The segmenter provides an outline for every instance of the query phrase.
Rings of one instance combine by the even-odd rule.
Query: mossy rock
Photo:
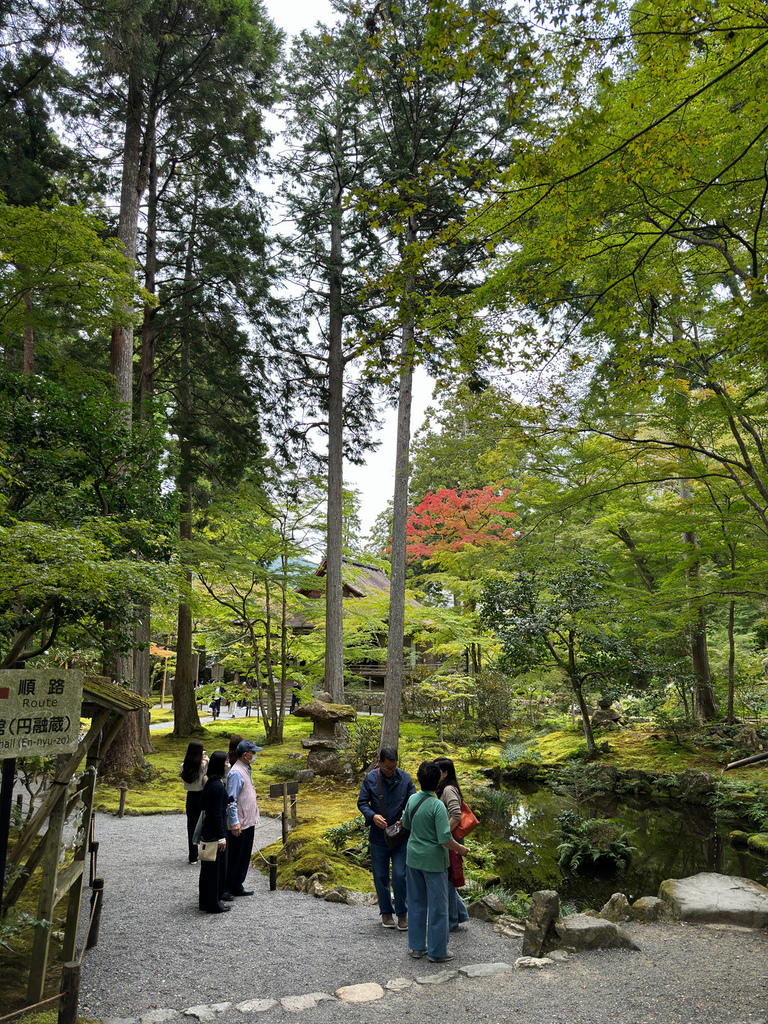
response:
[[[614,767],[610,765],[597,763],[588,766],[584,774],[584,778],[592,789],[604,791],[612,791],[615,789],[619,774],[618,770]]]
[[[653,788],[656,777],[650,773],[640,769],[626,769],[620,773],[617,783],[617,788],[624,789],[639,793],[649,793]]]
[[[504,774],[510,777],[530,781],[536,780],[544,777],[541,771],[541,765],[535,762],[519,761],[509,768]]]
[[[764,857],[768,857],[768,834],[760,833],[748,836],[747,845],[749,850]]]
[[[472,868],[472,882],[478,883],[485,889],[501,884],[501,879],[499,875],[493,872],[477,868]]]
[[[303,876],[309,878],[317,873],[327,877],[327,887],[332,888],[339,885],[361,892],[373,891],[373,880],[370,871],[336,851],[322,835],[323,829],[315,822],[299,825],[289,833],[285,846],[279,841],[262,851],[264,858],[268,858],[270,854],[277,856],[277,884],[280,889],[295,890],[297,878]],[[269,870],[261,855],[254,858],[254,866],[265,874]]]
[[[710,772],[689,768],[678,777],[684,798],[689,803],[705,803],[715,788],[715,781]]]
[[[729,840],[732,846],[737,847],[746,847],[748,844],[749,834],[741,830],[732,830],[729,835]]]

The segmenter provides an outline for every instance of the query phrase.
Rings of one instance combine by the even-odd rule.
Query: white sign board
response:
[[[75,751],[79,738],[83,683],[83,672],[79,670],[40,669],[0,670],[0,759],[35,756],[48,756]]]

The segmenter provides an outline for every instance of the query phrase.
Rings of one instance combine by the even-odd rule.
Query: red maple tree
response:
[[[470,548],[486,548],[514,540],[517,534],[511,524],[516,514],[502,509],[502,505],[511,492],[507,489],[487,486],[481,489],[465,490],[459,493],[453,489],[441,489],[435,493],[429,492],[410,514],[407,525],[407,559],[412,560],[419,558],[432,559],[464,551]]]

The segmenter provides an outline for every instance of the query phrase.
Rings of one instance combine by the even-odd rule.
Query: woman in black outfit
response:
[[[206,780],[206,775],[208,762],[202,742],[193,739],[189,744],[181,767],[180,774],[186,793],[186,808],[188,843],[188,854],[190,863],[196,863],[198,859],[198,847],[193,841],[193,837],[202,807],[202,794]]]
[[[229,911],[231,907],[222,903],[221,896],[225,889],[226,857],[226,818],[227,792],[222,780],[225,773],[227,754],[222,751],[214,751],[208,765],[208,780],[203,791],[202,809],[205,813],[200,840],[207,842],[218,842],[217,858],[213,861],[200,860],[199,897],[199,909],[209,913],[220,913]]]

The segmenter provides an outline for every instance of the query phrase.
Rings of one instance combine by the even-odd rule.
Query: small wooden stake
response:
[[[277,888],[277,882],[276,878],[277,872],[277,859],[276,855],[269,855],[269,869],[270,891],[275,891]]]
[[[81,969],[79,962],[67,962],[62,966],[61,985],[60,989],[61,995],[58,1017],[58,1024],[76,1024],[78,1017],[79,992]]]
[[[104,879],[98,878],[93,881],[91,898],[92,918],[86,942],[86,949],[94,948],[98,943],[101,913],[103,903]]]
[[[97,869],[97,862],[99,846],[99,842],[94,840],[89,844],[90,862],[90,868],[89,885],[93,888],[94,878]]]

